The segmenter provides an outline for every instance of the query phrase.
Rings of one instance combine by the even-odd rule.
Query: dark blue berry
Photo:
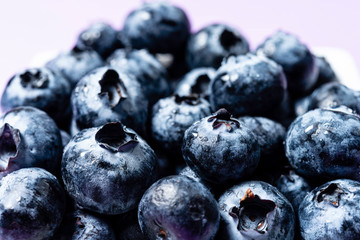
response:
[[[80,33],[75,46],[77,49],[85,51],[90,49],[95,51],[105,60],[115,49],[120,48],[124,46],[119,37],[119,32],[110,25],[104,22],[97,22],[92,24],[87,28]]]
[[[327,183],[315,189],[306,195],[299,208],[299,214],[300,228],[302,239],[308,240],[329,239],[336,239],[351,240],[360,238],[360,182],[346,179],[339,179]]]
[[[346,106],[350,108],[359,114],[360,112],[360,96],[359,92],[349,88],[342,84],[337,82],[327,83],[322,85],[318,88],[309,96],[297,103],[296,108],[296,114],[301,115],[308,111],[318,108],[334,107],[342,105]]]
[[[71,88],[68,82],[61,76],[55,73],[46,67],[40,68],[30,68],[16,74],[9,80],[1,98],[1,106],[3,111],[8,111],[13,108],[23,106],[30,106],[35,107],[44,111],[56,121],[59,126],[67,128],[70,122],[71,111],[70,102]]]
[[[25,168],[13,172],[0,179],[0,233],[1,239],[11,240],[26,239],[30,240],[49,239],[53,236],[57,228],[59,227],[65,212],[65,193],[56,177],[43,169],[37,168]]]
[[[261,57],[251,54],[235,57],[229,57],[217,71],[210,86],[210,102],[213,109],[225,108],[232,112],[235,116],[244,115],[264,115],[271,112],[275,108],[280,106],[284,98],[286,87],[286,79],[281,67],[273,61],[265,57]]]
[[[311,191],[311,189],[310,185],[306,179],[297,174],[294,170],[291,170],[281,175],[276,184],[277,189],[290,201],[293,207],[296,212],[298,211],[299,206],[306,195],[307,193]]]
[[[215,183],[221,183],[234,180],[238,180],[249,175],[254,171],[258,164],[260,159],[260,148],[256,138],[250,129],[246,125],[231,117],[230,113],[224,109],[220,109],[213,115],[204,118],[196,122],[186,130],[183,141],[182,151],[184,159],[190,168],[198,175],[207,181]]]
[[[249,45],[247,41],[242,34],[232,27],[224,24],[213,24],[205,27],[200,30],[196,33],[191,36],[188,43],[187,48],[187,61],[190,68],[209,67],[218,68],[220,65],[223,58],[232,55],[237,55],[246,54],[249,50]]]
[[[216,201],[208,189],[198,182],[188,177],[176,175],[178,176],[170,176],[159,180],[155,183],[146,191],[139,204],[138,217],[141,229],[150,239],[166,239],[181,240],[204,239],[212,239],[218,229],[219,219],[219,213]]]
[[[157,174],[157,158],[153,150],[133,131],[124,127],[119,123],[109,123],[101,127],[85,129],[75,135],[65,148],[62,163],[62,177],[67,191],[80,207],[94,212],[111,215],[124,213],[136,207],[142,195],[149,186],[156,180]]]
[[[297,172],[306,176],[319,177],[332,179],[345,177],[360,180],[360,151],[359,147],[360,141],[360,117],[352,112],[349,108],[343,106],[338,108],[316,109],[308,112],[298,117],[291,125],[288,130],[285,145],[286,155],[290,163]]]
[[[0,118],[0,171],[5,174],[21,168],[32,167],[38,167],[43,168],[55,174],[59,170],[62,153],[62,145],[60,132],[55,123],[46,113],[38,109],[31,107],[19,107],[8,112]]]
[[[307,46],[302,43],[295,35],[281,31],[278,31],[267,39],[257,48],[256,53],[259,55],[263,55],[273,60],[282,66],[288,82],[288,88],[292,96],[300,96],[309,92],[316,83],[318,75],[318,68],[315,62],[315,57],[311,53]]]
[[[295,216],[293,208],[287,199],[273,186],[264,182],[258,181],[249,181],[236,185],[225,192],[219,199],[219,204],[221,217],[220,228],[217,235],[218,239],[230,240],[247,239],[267,239],[272,240],[279,239],[293,239],[295,226]]]
[[[124,124],[135,129],[135,130],[144,135],[148,109],[148,103],[142,94],[140,84],[133,79],[131,75],[125,72],[120,72],[114,68],[106,67],[95,69],[95,70],[85,76],[77,85],[72,94],[72,103],[73,117],[76,127],[80,130],[87,128],[100,126],[109,122],[115,122],[120,121]]]
[[[153,53],[175,53],[181,51],[183,51],[190,32],[190,26],[188,18],[183,10],[165,1],[163,2],[153,2],[145,3],[141,6],[130,13],[125,20],[123,28],[123,34],[126,45],[127,44],[133,48],[138,49],[146,48]]]
[[[281,124],[267,118],[261,117],[241,117],[237,119],[251,130],[255,136],[260,147],[261,156],[260,158],[259,167],[266,169],[277,167],[284,162],[285,156],[284,146],[283,143],[285,139],[286,135],[286,130]]]

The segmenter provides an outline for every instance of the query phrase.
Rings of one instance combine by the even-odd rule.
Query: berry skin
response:
[[[219,184],[225,182],[237,180],[249,175],[254,171],[258,164],[260,159],[260,148],[256,138],[250,129],[236,119],[232,118],[229,112],[225,109],[220,109],[213,115],[204,118],[196,122],[185,131],[183,142],[182,151],[184,159],[188,166],[199,176],[207,181]]]
[[[311,53],[307,46],[300,42],[300,41],[295,35],[281,31],[278,31],[263,42],[256,50],[257,55],[266,56],[281,65],[288,81],[288,88],[292,96],[298,97],[307,93],[315,86],[318,75],[318,68],[315,62],[315,57]]]
[[[124,21],[123,33],[125,44],[129,45],[131,48],[140,49],[144,48],[149,50],[152,53],[176,53],[182,51],[190,34],[190,26],[188,18],[183,10],[165,1],[163,2],[153,2],[145,3],[139,8],[131,12]]]
[[[260,146],[261,158],[260,157],[259,167],[267,169],[271,168],[278,167],[284,158],[285,160],[284,148],[283,143],[285,139],[286,135],[286,129],[280,124],[272,120],[262,117],[241,117],[237,119],[242,123],[246,125],[255,135]]]
[[[152,138],[158,147],[158,148],[174,155],[181,156],[181,148],[185,131],[195,122],[211,114],[210,105],[206,100],[195,95],[193,96],[187,96],[181,97],[176,95],[161,99],[153,106],[151,126]]]
[[[213,109],[225,108],[232,112],[235,116],[246,115],[263,115],[269,113],[275,108],[280,106],[284,98],[286,87],[286,79],[281,67],[273,61],[265,57],[260,57],[252,54],[248,54],[243,56],[231,57],[224,61],[222,65],[217,71],[210,85],[210,102]]]
[[[299,208],[299,214],[300,228],[302,239],[307,240],[327,239],[331,240],[336,239],[351,240],[360,238],[360,182],[346,179],[339,179],[327,183],[315,189],[306,195]]]
[[[220,209],[221,219],[219,231],[217,235],[217,239],[232,240],[262,239],[266,240],[287,239],[294,239],[295,215],[293,208],[287,199],[273,186],[264,182],[258,181],[250,181],[248,182],[243,182],[229,189],[220,197],[218,202]]]
[[[295,171],[291,170],[286,173],[281,175],[277,182],[276,186],[279,191],[290,201],[293,207],[296,212],[298,211],[299,206],[306,195],[308,193],[312,190],[309,184],[306,179],[297,174]]]
[[[80,50],[85,51],[90,49],[95,51],[105,60],[115,49],[119,48],[124,47],[119,37],[119,33],[110,25],[104,22],[98,22],[92,24],[86,29],[79,34],[75,47]]]
[[[79,49],[75,48],[70,51],[61,53],[58,56],[46,63],[46,67],[47,67],[56,72],[60,74],[66,79],[67,79],[70,84],[72,89],[73,89],[80,79],[86,75],[89,72],[99,67],[103,66],[103,62],[100,56],[96,52],[92,50],[82,51]]]
[[[55,123],[46,113],[38,109],[31,107],[20,107],[12,109],[0,118],[0,176],[21,168],[34,167],[44,168],[55,175],[59,170],[62,153],[62,144],[60,132]]]
[[[358,146],[360,145],[360,117],[352,112],[350,109],[343,106],[338,108],[316,109],[308,112],[298,117],[291,125],[288,130],[285,145],[285,150],[287,158],[294,169],[299,173],[305,176],[332,179],[347,177],[356,180],[360,180],[360,150]]]
[[[86,75],[77,85],[73,92],[71,97],[73,114],[73,120],[77,128],[80,130],[87,128],[96,127],[103,125],[109,122],[115,122],[120,121],[124,124],[134,129],[141,134],[145,134],[145,124],[147,117],[148,107],[148,103],[143,95],[139,83],[134,80],[130,74],[111,67],[101,67]]]
[[[218,68],[220,65],[223,58],[232,55],[237,55],[246,54],[249,50],[249,45],[247,41],[237,30],[230,26],[223,24],[213,24],[203,28],[196,33],[191,36],[188,42],[187,49],[187,62],[191,70],[192,69],[202,67],[207,67]]]
[[[16,74],[9,80],[1,98],[1,107],[4,112],[16,107],[25,106],[30,106],[35,107],[44,111],[56,121],[58,125],[66,128],[70,122],[71,114],[70,101],[71,89],[69,83],[63,77],[58,74],[45,67],[40,68],[30,68]],[[67,124],[63,124],[65,120]]]
[[[216,201],[210,192],[200,183],[188,177],[176,175],[177,176],[169,176],[159,180],[152,185],[145,193],[142,198],[139,205],[138,214],[139,223],[142,231],[147,235],[149,239],[162,239],[185,240],[207,240],[212,239],[218,229],[219,219],[219,213]]]
[[[37,168],[25,168],[13,172],[0,179],[0,233],[1,239],[12,240],[24,239],[33,240],[43,240],[50,239],[54,234],[57,228],[59,227],[65,212],[65,193],[55,176],[43,169]]]
[[[97,213],[113,215],[124,213],[136,207],[146,189],[156,180],[157,174],[157,158],[153,150],[133,131],[124,127],[119,123],[108,123],[103,126],[85,129],[75,135],[65,147],[61,166],[62,178],[65,184],[65,188],[70,195],[80,207]]]

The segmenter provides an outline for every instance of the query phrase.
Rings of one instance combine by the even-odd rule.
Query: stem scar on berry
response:
[[[219,128],[220,126],[224,124],[225,125],[228,132],[232,132],[233,128],[240,128],[240,124],[239,121],[233,118],[231,118],[231,114],[224,108],[220,108],[213,116],[209,117],[208,122],[213,122],[212,126],[214,130],[215,129]]]
[[[320,190],[318,195],[317,195],[316,199],[318,203],[323,202],[323,201],[337,208],[337,206],[338,208],[340,203],[341,197],[344,193],[343,189],[341,189],[336,183],[332,183],[324,189]]]
[[[6,122],[0,130],[0,171],[4,171],[8,169],[8,168],[11,164],[11,160],[15,158],[18,154],[18,150],[21,140],[20,133],[18,129],[14,129],[12,126],[7,123]]]
[[[108,123],[99,129],[95,136],[95,139],[100,146],[113,152],[127,152],[131,150],[139,143],[137,139],[137,135],[128,131],[124,128],[120,122],[111,122],[113,123]]]
[[[262,199],[257,195],[252,192],[250,188],[245,192],[244,197],[240,201],[240,206],[238,207],[235,206],[230,210],[229,215],[233,217],[235,220],[239,220],[238,225],[238,230],[254,230],[263,235],[267,231],[268,223],[268,215],[276,209],[276,205],[273,201],[269,200]]]
[[[109,104],[111,108],[115,108],[120,102],[124,100],[128,97],[126,88],[118,73],[115,70],[109,69],[104,74],[102,78],[99,82],[100,86],[101,86],[101,90],[99,94],[100,97],[103,98],[105,97],[109,102]]]

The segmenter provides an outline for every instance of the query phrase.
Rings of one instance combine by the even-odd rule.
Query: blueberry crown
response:
[[[105,72],[102,78],[99,82],[101,89],[99,96],[102,98],[106,98],[108,101],[111,108],[115,108],[120,102],[124,100],[128,97],[126,88],[125,88],[124,84],[120,78],[118,73],[114,70],[110,69]]]
[[[229,213],[233,218],[238,220],[238,227],[237,225],[238,230],[242,230],[246,231],[250,229],[254,230],[262,234],[266,232],[268,224],[269,219],[268,218],[268,214],[274,211],[276,204],[270,200],[262,199],[257,195],[252,192],[250,188],[245,192],[244,197],[240,201],[240,206],[236,208],[236,206],[231,209]]]
[[[319,191],[318,195],[316,197],[317,202],[324,202],[328,203],[333,206],[337,208],[338,207],[340,203],[341,195],[345,193],[344,192],[336,183],[331,183],[330,185],[323,189]]]
[[[175,97],[175,102],[178,104],[180,104],[184,102],[189,105],[198,105],[200,102],[199,96],[196,94],[194,94],[186,96],[180,96],[176,94]]]
[[[113,152],[127,152],[133,149],[139,142],[136,134],[130,132],[118,122],[111,123],[106,124],[98,130],[95,136],[95,140],[100,146]]]
[[[34,69],[26,71],[24,73],[19,76],[21,85],[25,88],[44,89],[48,87],[49,82],[48,75],[44,73],[37,69]]]
[[[20,134],[19,130],[14,128],[7,123],[6,122],[0,130],[0,171],[5,171],[10,166],[11,162],[11,160],[15,158],[18,154],[18,150],[21,140]]]
[[[240,128],[240,124],[239,121],[233,118],[231,118],[231,114],[224,108],[221,108],[212,116],[208,118],[208,122],[212,122],[213,121],[212,125],[213,129],[217,129],[218,128],[222,125],[224,124],[227,128],[227,131],[230,132],[232,131],[234,127],[239,128]]]

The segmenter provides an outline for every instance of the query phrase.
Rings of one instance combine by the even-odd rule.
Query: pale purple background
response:
[[[173,0],[172,2],[183,8],[187,12],[192,24],[192,30],[196,31],[208,24],[218,22],[226,23],[236,27],[249,39],[252,48],[256,47],[263,39],[278,29],[282,29],[297,34],[303,42],[307,43],[311,48],[320,46],[341,48],[350,52],[355,59],[358,69],[360,65],[360,1],[316,0],[291,1],[285,0],[242,0],[228,0],[216,1],[194,0]],[[118,29],[122,28],[122,23],[128,12],[141,4],[140,0],[129,1],[109,0],[96,1],[92,0],[34,0],[28,1],[13,0],[0,3],[0,27],[1,31],[0,54],[0,89],[2,93],[2,87],[14,73],[27,67],[34,56],[39,52],[67,50],[72,47],[79,32],[93,22],[101,20],[109,23]]]

